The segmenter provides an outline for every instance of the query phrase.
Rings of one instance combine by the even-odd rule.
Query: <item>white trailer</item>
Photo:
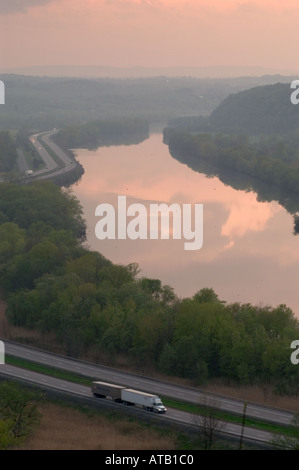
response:
[[[111,397],[114,401],[128,405],[135,405],[156,413],[163,414],[167,411],[160,398],[156,395],[132,389],[127,388],[123,386],[118,385],[104,382],[100,381],[93,381],[92,384],[91,390],[93,394],[96,398],[102,398]]]
[[[167,411],[161,400],[158,396],[144,392],[132,389],[125,388],[121,391],[121,395],[123,403],[129,405],[135,405],[140,406],[149,411],[153,411],[156,413],[163,414]]]

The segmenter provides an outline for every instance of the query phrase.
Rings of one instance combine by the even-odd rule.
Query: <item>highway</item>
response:
[[[163,396],[196,404],[199,404],[201,399],[215,400],[215,404],[219,406],[223,410],[241,415],[243,414],[244,402],[233,398],[203,393],[200,389],[181,386],[171,383],[167,383],[147,377],[128,373],[111,368],[101,366],[97,364],[88,363],[64,356],[58,355],[41,350],[21,345],[16,343],[4,341],[6,354],[18,357],[80,374],[92,378],[123,385],[157,394]],[[293,417],[293,413],[288,411],[274,408],[266,407],[259,404],[248,402],[246,408],[246,416],[284,425],[289,425]]]
[[[35,170],[30,176],[30,178],[39,179],[45,179],[62,174],[69,171],[72,171],[77,164],[77,162],[72,159],[59,147],[51,140],[51,136],[58,132],[57,130],[50,130],[52,131],[43,132],[36,134],[32,135],[29,140],[45,164],[45,168],[39,170]],[[61,162],[62,166],[57,164],[46,148],[44,144],[45,144],[51,149]],[[23,163],[19,152],[19,164],[21,172],[25,171],[24,170],[24,163]]]
[[[33,172],[33,176],[41,175],[45,173],[48,173],[56,169],[58,166],[54,159],[52,157],[48,152],[41,144],[38,139],[40,137],[45,133],[40,133],[34,135],[30,137],[30,141],[33,146],[44,162],[45,166],[45,168]]]
[[[24,173],[29,169],[27,162],[22,149],[18,148],[17,147],[18,159],[18,164],[21,172]]]
[[[90,387],[70,382],[20,368],[5,364],[0,366],[0,376],[6,378],[12,378],[34,384],[44,389],[53,390],[84,399],[89,403],[102,408],[112,407],[116,410],[131,413],[137,416],[145,418],[149,412],[135,407],[126,407],[122,404],[116,403],[109,399],[101,399],[93,397]],[[152,419],[163,420],[167,423],[181,424],[194,427],[200,427],[199,419],[193,414],[168,407],[166,415],[156,415],[151,413],[149,417]],[[264,444],[269,442],[273,437],[271,433],[264,431],[245,427],[243,431],[243,440],[253,440]],[[221,429],[220,433],[228,434],[235,438],[240,438],[242,431],[241,425],[237,425],[230,423],[225,423]]]

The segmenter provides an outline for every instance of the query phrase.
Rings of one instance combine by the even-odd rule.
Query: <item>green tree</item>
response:
[[[7,222],[0,225],[0,264],[5,263],[15,256],[15,255],[23,253],[25,248],[25,230],[19,228],[17,224],[11,222]]]
[[[7,449],[15,444],[15,438],[13,434],[13,427],[14,425],[12,420],[7,419],[3,420],[0,417],[0,450],[7,450]]]
[[[202,289],[195,293],[193,297],[193,299],[197,302],[201,303],[216,302],[220,302],[220,301],[217,294],[216,294],[212,288],[202,288]]]
[[[33,391],[13,382],[3,382],[0,386],[0,419],[7,423],[8,429],[12,434],[15,439],[25,437],[28,431],[37,421],[39,416],[37,408],[43,396],[40,392]]]

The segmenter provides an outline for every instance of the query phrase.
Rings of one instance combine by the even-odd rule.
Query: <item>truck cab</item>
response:
[[[162,414],[166,413],[167,409],[166,408],[163,404],[161,400],[158,398],[157,397],[154,401],[153,406],[153,411],[156,413]]]

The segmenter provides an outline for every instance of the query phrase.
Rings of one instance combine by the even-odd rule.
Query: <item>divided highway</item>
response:
[[[208,395],[199,389],[180,386],[155,380],[150,378],[126,373],[118,370],[94,364],[84,362],[63,356],[53,354],[45,351],[32,348],[15,343],[5,342],[5,348],[6,354],[22,358],[47,365],[81,374],[88,377],[132,387],[175,399],[187,401],[198,405],[201,398],[207,397],[221,403],[220,404],[223,410],[236,413],[242,415],[244,406],[244,401],[239,400],[222,396]],[[290,424],[294,414],[288,411],[267,407],[253,403],[247,403],[246,415],[251,417],[286,425]]]
[[[167,397],[196,404],[204,397],[214,400],[221,409],[242,415],[245,402],[231,398],[204,393],[199,389],[181,386],[125,372],[96,364],[80,361],[72,358],[25,346],[5,340],[5,354],[14,356],[61,369],[81,374],[87,377],[123,385]],[[79,393],[86,397],[92,397],[90,388],[28,371],[7,365],[0,365],[0,375],[6,374],[16,377],[22,376],[23,379],[73,393]],[[267,421],[284,425],[290,424],[293,414],[289,411],[267,407],[254,403],[248,402],[246,410],[246,417],[258,418]],[[194,415],[169,408],[165,419],[172,419],[187,423],[194,423]],[[246,429],[245,437],[268,442],[272,435],[259,430]],[[225,432],[239,436],[241,432],[241,426],[229,424],[225,428]]]
[[[86,386],[66,381],[9,365],[0,365],[0,376],[8,377],[35,384],[47,389],[54,390],[85,399],[90,403],[90,399],[94,405],[101,407],[112,407],[116,410],[125,410],[140,416],[145,416],[144,414],[149,412],[130,407],[125,408],[123,404],[115,403],[108,399],[102,399],[94,398],[91,393],[91,388]],[[179,423],[191,426],[196,426],[195,415],[168,407],[166,415],[159,415],[151,414],[151,418],[161,420],[168,422]],[[269,442],[273,437],[271,433],[260,430],[252,429],[244,427],[243,439],[253,440],[264,444]],[[241,426],[229,423],[225,425],[221,432],[228,434],[236,438],[240,438],[242,431]]]
[[[77,162],[71,158],[59,147],[51,140],[51,136],[58,132],[57,129],[32,135],[29,140],[44,162],[45,168],[35,171],[28,177],[38,179],[45,179],[62,174],[69,171],[72,171],[77,164]],[[24,163],[21,155],[22,151],[18,148],[20,170],[24,173]],[[60,166],[46,149],[45,145],[49,147],[61,162]],[[26,169],[28,171],[28,165]]]

